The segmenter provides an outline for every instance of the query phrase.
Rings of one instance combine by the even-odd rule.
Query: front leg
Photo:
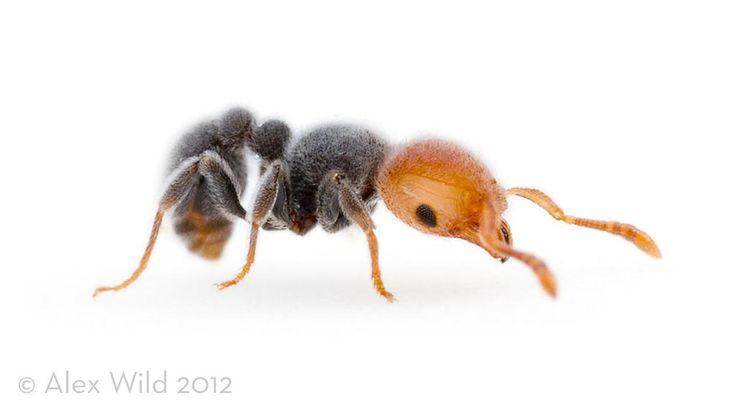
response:
[[[378,260],[378,244],[377,239],[373,230],[375,227],[365,203],[356,193],[352,188],[348,178],[340,172],[332,172],[330,178],[337,190],[339,206],[345,216],[360,227],[366,235],[370,250],[372,270],[372,278],[374,286],[377,292],[389,302],[395,302],[394,296],[385,289],[381,276]]]
[[[281,161],[274,161],[267,169],[261,179],[258,189],[253,209],[253,213],[248,252],[246,262],[239,273],[232,279],[218,284],[218,289],[223,289],[229,287],[238,283],[246,276],[254,262],[258,231],[261,225],[265,220],[273,207],[279,190],[279,181],[283,180],[283,166]]]

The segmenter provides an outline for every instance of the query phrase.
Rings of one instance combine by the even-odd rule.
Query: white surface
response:
[[[597,401],[735,401],[734,387],[734,235],[733,145],[736,78],[734,11],[731,2],[638,1],[599,4],[583,1],[490,3],[485,6],[373,3],[364,6],[319,2],[249,4],[209,2],[207,7],[132,1],[116,6],[93,2],[19,2],[0,5],[2,173],[2,327],[0,393],[3,401],[59,401],[58,395],[42,393],[51,374],[100,379],[104,401],[423,401]],[[238,287],[220,293],[212,284],[231,277],[244,260],[247,228],[239,224],[222,260],[213,265],[188,253],[166,222],[147,272],[127,291],[91,300],[93,287],[118,282],[132,272],[143,249],[159,195],[165,158],[178,135],[200,120],[212,118],[231,105],[248,106],[259,118],[282,117],[297,130],[333,120],[368,124],[394,142],[429,134],[461,142],[488,162],[503,185],[540,187],[574,215],[632,222],[656,238],[665,259],[653,260],[618,238],[556,222],[527,200],[511,199],[508,215],[518,247],[543,257],[558,277],[559,299],[548,299],[526,267],[514,261],[501,265],[467,242],[428,237],[400,223],[381,205],[376,214],[384,280],[400,303],[388,305],[371,290],[367,245],[358,230],[329,236],[317,230],[302,239],[287,233],[263,233],[252,274]],[[108,371],[169,371],[167,396],[114,394]],[[232,395],[176,395],[179,376],[230,376]],[[37,380],[35,393],[21,395],[17,382],[26,375]],[[96,397],[67,396],[65,401],[90,401]]]

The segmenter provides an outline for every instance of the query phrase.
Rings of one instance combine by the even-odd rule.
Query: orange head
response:
[[[481,247],[495,257],[504,260],[509,257],[517,259],[531,268],[546,291],[551,295],[557,294],[554,278],[544,262],[533,256],[513,248],[510,228],[501,215],[507,207],[506,195],[515,195],[526,198],[543,208],[554,218],[570,224],[599,230],[623,237],[650,255],[656,257],[661,257],[659,249],[651,237],[634,226],[613,221],[602,221],[575,217],[566,214],[544,193],[536,189],[522,188],[503,189],[495,180],[485,165],[461,148],[451,143],[438,140],[424,140],[402,147],[383,164],[378,176],[378,189],[388,209],[407,224],[421,231],[437,235],[464,239]]]
[[[461,238],[483,247],[480,237],[480,230],[483,219],[487,219],[498,239],[510,245],[511,234],[507,223],[500,216],[507,206],[505,192],[493,177],[487,167],[467,151],[454,144],[440,140],[423,140],[404,146],[386,160],[378,175],[378,188],[381,196],[389,210],[407,224],[423,232],[448,237]],[[489,250],[496,258],[504,258],[501,254]]]
[[[509,257],[513,257],[525,263],[534,271],[543,287],[552,297],[557,293],[554,277],[543,262],[535,257],[513,249],[511,232],[507,222],[501,216],[507,206],[505,190],[497,183],[486,166],[467,151],[449,142],[438,140],[422,140],[401,148],[386,160],[378,175],[378,188],[381,196],[389,210],[407,224],[423,232],[448,237],[461,238],[480,246],[494,257],[504,261]]]

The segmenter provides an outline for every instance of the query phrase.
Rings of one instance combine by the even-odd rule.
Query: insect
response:
[[[555,219],[574,225],[605,231],[626,238],[652,257],[661,257],[660,251],[651,237],[632,225],[574,217],[566,214],[551,198],[539,190],[527,188],[504,189],[495,179],[486,166],[469,152],[450,142],[431,138],[393,147],[370,130],[349,125],[329,125],[320,127],[294,139],[287,125],[279,121],[268,121],[257,127],[250,113],[241,109],[230,110],[220,121],[202,125],[183,137],[175,151],[168,185],[160,202],[147,247],[138,267],[128,279],[113,287],[99,287],[94,294],[123,289],[136,280],[146,267],[165,213],[172,208],[176,231],[186,241],[191,250],[211,259],[219,257],[232,229],[233,221],[243,219],[251,223],[246,263],[234,277],[217,285],[221,289],[236,285],[247,275],[254,262],[259,230],[289,230],[302,236],[318,225],[331,234],[355,223],[365,233],[371,257],[371,276],[376,292],[391,302],[395,297],[384,287],[378,260],[378,243],[371,214],[381,198],[388,209],[403,222],[425,233],[463,239],[477,245],[502,262],[513,257],[530,267],[547,293],[554,297],[557,289],[554,276],[543,261],[514,247],[510,226],[503,216],[509,195],[528,199],[544,209]],[[248,149],[261,159],[261,173],[251,213],[248,217],[239,200],[246,183],[245,156]]]

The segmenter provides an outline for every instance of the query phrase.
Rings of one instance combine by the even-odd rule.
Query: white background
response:
[[[686,401],[733,402],[736,354],[734,237],[733,138],[736,128],[736,14],[730,1],[615,1],[485,1],[485,5],[378,2],[355,6],[344,2],[207,2],[207,6],[148,2],[3,2],[0,8],[0,128],[3,156],[0,306],[2,310],[0,393],[4,402],[91,401],[100,397],[43,394],[51,374],[70,370],[73,378],[99,378],[105,401],[234,401],[247,402],[504,401]],[[248,106],[259,118],[283,118],[298,132],[330,120],[366,124],[394,142],[430,134],[461,143],[487,162],[503,185],[541,187],[572,215],[632,222],[655,237],[665,258],[653,260],[619,238],[553,221],[545,212],[523,199],[511,199],[508,214],[517,247],[543,257],[558,277],[559,298],[547,298],[528,269],[514,260],[502,265],[468,242],[426,236],[399,222],[381,204],[375,215],[384,281],[400,302],[388,305],[372,290],[367,245],[358,230],[328,236],[319,229],[302,238],[286,233],[262,233],[252,274],[238,286],[220,293],[212,284],[235,275],[246,254],[247,226],[239,223],[222,259],[213,265],[189,253],[166,222],[147,272],[126,291],[92,300],[93,287],[119,282],[133,270],[144,247],[161,189],[166,158],[177,137],[197,122],[213,118],[232,105]],[[112,393],[108,371],[169,371],[167,396]],[[179,376],[232,377],[232,395],[176,395]],[[17,389],[20,377],[35,378],[37,390],[25,396]]]

